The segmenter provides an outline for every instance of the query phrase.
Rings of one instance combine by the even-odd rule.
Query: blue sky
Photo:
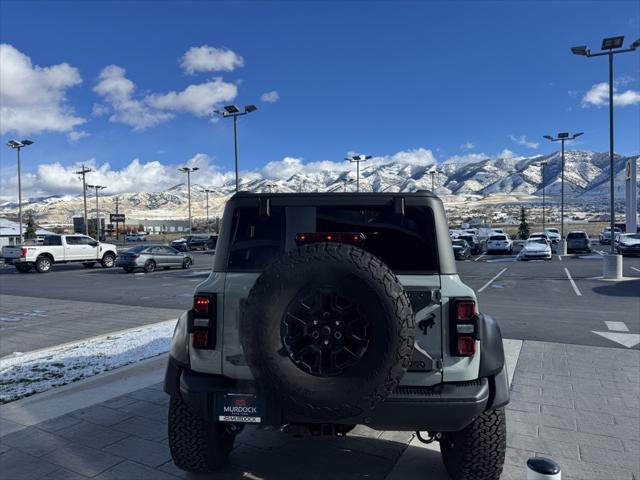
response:
[[[2,70],[25,69],[25,57],[31,60],[33,70],[2,78],[2,141],[27,135],[37,142],[24,152],[25,188],[33,193],[72,193],[78,185],[65,177],[74,163],[90,160],[117,189],[131,189],[136,175],[164,185],[160,179],[188,161],[206,164],[213,183],[229,179],[225,172],[233,167],[232,122],[228,119],[211,122],[211,110],[227,102],[258,105],[258,111],[239,121],[240,162],[243,169],[260,171],[270,161],[277,171],[280,160],[290,157],[299,162],[340,161],[349,151],[388,157],[404,151],[421,161],[433,157],[437,162],[464,155],[531,155],[550,152],[557,146],[542,139],[542,134],[569,131],[586,131],[578,148],[605,152],[608,148],[608,115],[598,84],[607,80],[606,58],[573,57],[568,48],[583,43],[598,51],[602,37],[623,34],[627,44],[640,36],[640,2],[613,2],[291,2],[39,2],[3,0],[0,6],[0,40],[8,55],[2,60]],[[640,153],[640,51],[615,57],[616,88],[624,105],[616,109],[616,151],[627,155]],[[15,154],[5,147],[1,152],[3,198],[13,188]],[[194,47],[213,47],[195,50],[186,62],[185,54]],[[261,101],[261,95],[271,92],[271,101]],[[138,187],[149,189],[149,181]]]

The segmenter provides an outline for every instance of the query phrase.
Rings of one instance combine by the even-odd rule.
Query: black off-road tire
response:
[[[152,260],[148,260],[144,265],[144,267],[143,267],[145,272],[148,273],[154,272],[156,269],[156,262]]]
[[[35,268],[38,273],[46,273],[50,271],[52,267],[53,263],[53,262],[50,257],[43,255],[41,255],[41,256],[37,258],[35,264]]]
[[[501,408],[484,413],[475,419],[471,424],[461,431],[450,433],[446,433],[440,444],[441,452],[446,469],[453,480],[499,480],[503,469],[506,449],[506,423],[504,409]]]
[[[115,257],[114,255],[110,253],[106,253],[102,258],[101,263],[102,267],[105,268],[111,268],[115,266]]]
[[[248,364],[259,385],[269,394],[275,396],[285,412],[305,418],[337,422],[366,414],[393,392],[408,368],[412,356],[415,334],[415,318],[408,298],[396,276],[380,259],[355,246],[339,243],[315,243],[292,250],[267,266],[249,293],[240,322],[240,338]],[[304,366],[296,364],[284,341],[288,327],[284,326],[293,305],[305,304],[307,298],[313,297],[320,291],[328,291],[335,302],[339,296],[350,302],[358,318],[368,319],[367,348],[353,363],[332,373],[305,371]],[[314,307],[310,319],[323,323],[322,315]],[[326,310],[324,303],[318,310]]]
[[[224,424],[206,421],[196,416],[182,399],[178,396],[171,396],[168,419],[168,432],[169,444],[172,458],[176,466],[183,470],[196,473],[210,473],[220,469],[227,463],[229,455],[233,447],[235,436],[226,432],[226,428]]]
[[[189,258],[185,258],[183,261],[182,269],[190,269],[192,265],[192,260]]]

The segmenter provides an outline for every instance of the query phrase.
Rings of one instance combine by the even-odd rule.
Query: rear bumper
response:
[[[507,372],[505,366],[494,376],[467,382],[445,383],[430,387],[416,386],[400,386],[384,401],[364,417],[356,418],[340,419],[340,424],[364,424],[376,430],[429,431],[459,431],[484,412],[507,404],[509,400]],[[200,418],[215,422],[216,400],[217,393],[259,393],[254,382],[248,381],[237,381],[223,376],[198,373],[186,368],[170,357],[166,372],[164,390],[171,395],[179,395]],[[278,427],[291,423],[314,423],[308,419],[294,417],[279,409],[277,400],[267,398],[267,410],[263,424]]]

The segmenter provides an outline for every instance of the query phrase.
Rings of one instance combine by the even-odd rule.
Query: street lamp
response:
[[[614,99],[613,92],[613,55],[634,51],[640,46],[640,39],[635,40],[627,49],[621,48],[624,41],[624,36],[616,36],[603,39],[601,47],[602,52],[598,53],[593,53],[585,46],[572,47],[571,50],[573,54],[587,57],[608,56],[609,74],[609,123],[610,157],[610,219],[611,247],[610,254],[613,259],[611,260],[612,264],[607,264],[608,260],[605,261],[604,268],[604,275],[606,278],[609,274],[616,275],[612,278],[619,278],[622,274],[622,261],[621,257],[615,255],[614,237],[615,219],[614,150],[614,129],[613,106]],[[607,267],[613,265],[615,271],[611,272]]]
[[[178,170],[187,174],[188,186],[188,217],[189,233],[192,234],[192,228],[191,207],[191,195],[190,191],[191,189],[190,176],[192,172],[199,170],[199,167],[182,167]]]
[[[347,160],[353,163],[356,163],[357,167],[357,178],[356,183],[357,187],[356,191],[359,192],[359,185],[360,167],[360,163],[368,160],[372,158],[372,156],[368,155],[353,155],[345,158],[345,160]]]
[[[346,178],[341,181],[343,181],[344,191],[346,194],[347,190],[347,185],[350,185],[356,182],[352,179],[348,179]]]
[[[543,233],[545,229],[546,211],[546,206],[545,185],[546,187],[545,180],[545,168],[548,164],[548,161],[544,161],[539,163],[539,164],[542,168],[542,182],[543,204],[542,221]]]
[[[250,104],[244,107],[244,111],[240,111],[238,107],[234,105],[223,106],[224,110],[217,110],[214,112],[225,118],[228,117],[233,117],[234,133],[234,143],[235,165],[235,174],[236,192],[239,192],[239,183],[238,160],[237,128],[237,117],[248,114],[257,110],[255,105]]]
[[[18,188],[19,203],[18,207],[19,211],[19,243],[21,244],[23,240],[23,233],[22,212],[21,189],[21,169],[20,152],[21,148],[31,145],[35,142],[27,139],[21,140],[23,141],[10,140],[6,145],[13,149],[15,149],[17,153],[17,166]]]
[[[206,216],[207,228],[207,232],[210,233],[209,210],[209,193],[214,193],[215,191],[216,190],[209,189],[205,189],[206,197]]]
[[[84,234],[88,236],[88,219],[87,208],[86,191],[87,187],[86,180],[86,174],[92,171],[90,168],[84,166],[83,164],[80,170],[74,173],[82,176],[83,188],[83,193],[84,215]]]
[[[437,172],[435,169],[431,169],[428,173],[430,174],[431,178],[431,191],[434,192],[435,188],[434,181],[434,177]]]
[[[574,139],[584,134],[584,132],[575,133],[571,136],[566,131],[558,134],[556,138],[555,138],[550,135],[544,135],[543,138],[552,141],[561,141],[561,238],[558,247],[560,255],[566,255],[566,241],[564,235],[564,182],[565,160],[565,141]]]
[[[89,188],[95,189],[96,207],[96,228],[97,238],[99,242],[100,240],[100,226],[99,205],[99,199],[98,201],[99,196],[98,192],[108,187],[100,185],[95,185],[87,184],[86,187]]]

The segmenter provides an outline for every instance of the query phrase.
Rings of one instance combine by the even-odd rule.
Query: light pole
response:
[[[346,179],[346,178],[342,180],[344,185],[344,191],[346,194],[347,190],[347,185],[350,185],[354,183],[354,180],[352,179]]]
[[[429,173],[431,177],[431,191],[434,192],[435,190],[434,177],[437,172],[435,169],[433,169],[429,171]]]
[[[193,233],[192,232],[192,228],[191,205],[191,189],[190,176],[192,172],[199,170],[199,167],[182,167],[178,170],[187,174],[188,186],[188,216],[189,234]]]
[[[615,253],[614,239],[615,219],[615,213],[614,154],[614,123],[613,110],[614,106],[613,83],[613,55],[634,51],[640,46],[640,39],[635,40],[627,49],[621,48],[624,41],[624,36],[617,36],[603,39],[601,47],[602,52],[598,53],[593,53],[585,46],[572,47],[571,50],[573,54],[587,57],[608,56],[609,76],[609,132],[610,154],[610,222],[611,244],[610,255],[614,256],[613,265],[615,278],[621,277],[622,265],[621,257],[616,258]],[[611,272],[605,263],[604,272],[605,277]]]
[[[224,110],[217,110],[214,112],[224,117],[233,117],[234,135],[234,145],[235,167],[235,174],[236,192],[239,192],[239,181],[238,158],[237,128],[237,117],[248,114],[257,110],[255,105],[250,104],[244,107],[244,111],[240,111],[238,107],[234,105],[223,106]]]
[[[209,189],[205,189],[206,197],[206,215],[207,229],[207,233],[210,233],[209,210],[209,193],[214,193],[215,191],[216,190]]]
[[[540,163],[542,170],[542,176],[543,204],[542,221],[543,233],[545,229],[546,213],[546,204],[545,185],[546,187],[545,180],[545,168],[548,164],[548,161],[542,161],[544,162],[540,162]]]
[[[100,225],[99,204],[99,191],[104,189],[108,187],[100,185],[92,185],[88,184],[87,187],[90,188],[95,189],[96,207],[96,226],[97,240],[100,241]]]
[[[88,219],[87,208],[86,191],[87,187],[86,182],[86,174],[93,171],[87,167],[83,164],[80,170],[74,173],[82,175],[83,189],[84,215],[84,234],[88,236]]]
[[[10,140],[7,144],[10,148],[15,149],[17,153],[17,167],[18,189],[19,204],[18,207],[19,213],[18,217],[19,227],[19,243],[22,244],[23,238],[22,208],[21,193],[21,167],[20,152],[21,148],[31,145],[35,142],[27,139],[21,140],[23,141]]]
[[[564,235],[564,182],[565,160],[565,141],[574,139],[584,134],[584,132],[575,133],[571,136],[566,131],[558,134],[556,138],[555,138],[550,135],[544,135],[543,138],[552,141],[561,141],[561,238],[558,247],[560,255],[566,255],[566,241]]]
[[[344,159],[347,160],[353,163],[356,163],[357,167],[356,191],[359,192],[359,187],[360,167],[360,163],[368,160],[372,158],[372,156],[370,155],[352,155],[354,156],[349,156]]]

